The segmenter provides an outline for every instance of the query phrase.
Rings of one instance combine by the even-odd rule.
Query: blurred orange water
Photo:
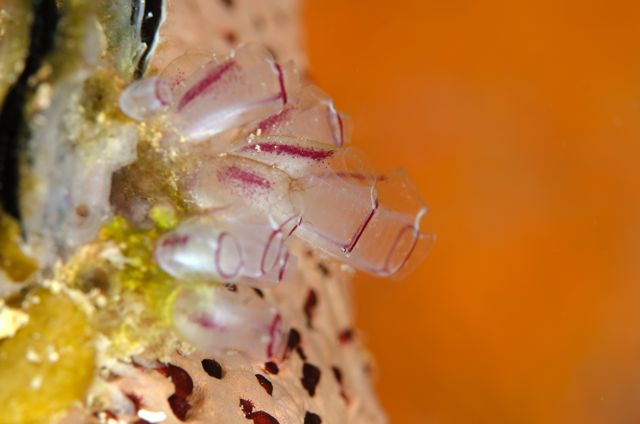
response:
[[[378,168],[405,166],[417,182],[431,209],[426,222],[439,239],[429,257],[412,276],[401,282],[378,280],[362,275],[357,277],[358,321],[377,360],[379,393],[393,423],[640,423],[640,2],[627,1],[555,1],[307,0],[306,15],[312,76],[355,121],[355,144],[365,148]]]

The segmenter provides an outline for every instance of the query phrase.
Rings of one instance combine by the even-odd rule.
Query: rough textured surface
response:
[[[241,43],[258,42],[270,49],[278,61],[294,60],[301,69],[306,68],[307,60],[302,48],[303,38],[300,16],[302,2],[298,0],[175,0],[167,2],[165,20],[160,31],[160,40],[158,47],[150,64],[151,70],[162,69],[174,59],[184,53],[205,54],[227,52]]]
[[[30,321],[14,325],[0,343],[0,360],[4,360],[1,398],[11,403],[6,423],[55,421],[73,402],[74,406],[61,421],[65,423],[109,422],[226,423],[377,423],[386,421],[371,390],[370,375],[371,365],[354,331],[349,280],[351,270],[296,245],[299,264],[292,281],[262,290],[230,285],[228,290],[261,298],[277,309],[291,326],[285,359],[258,364],[239,353],[212,357],[201,354],[176,338],[165,319],[165,309],[173,301],[169,277],[158,270],[151,253],[158,234],[176,224],[150,215],[156,227],[130,228],[122,218],[114,218],[112,172],[138,159],[137,141],[142,129],[119,112],[116,97],[136,72],[121,58],[139,57],[138,39],[127,36],[126,21],[105,13],[104,3],[94,7],[81,1],[63,0],[55,47],[35,79],[28,100],[25,179],[22,183],[23,228],[27,237],[26,252],[38,261],[41,268],[6,298],[11,307],[27,313]],[[295,59],[303,69],[306,61],[299,45],[298,1],[174,1],[166,6],[160,42],[151,61],[150,72],[188,50],[221,53],[243,41],[258,41],[267,45],[280,60]],[[43,287],[51,288],[51,296],[41,296],[32,309],[21,303]],[[10,379],[13,366],[20,372],[20,378]],[[118,44],[119,36],[129,39],[130,44]],[[49,352],[60,342],[64,349]],[[31,396],[35,390],[43,396]]]
[[[386,419],[371,390],[371,365],[357,337],[347,341],[340,339],[340,333],[353,324],[351,311],[349,286],[338,265],[327,266],[323,272],[318,266],[318,259],[307,255],[295,282],[282,284],[272,289],[263,289],[264,298],[278,306],[300,336],[299,340],[293,337],[285,360],[279,364],[277,374],[272,373],[274,365],[249,363],[239,356],[211,357],[196,352],[187,354],[173,354],[164,365],[151,359],[139,360],[146,365],[120,364],[113,367],[111,377],[99,386],[95,392],[97,404],[109,405],[102,410],[93,409],[97,415],[111,413],[121,419],[134,421],[136,408],[165,413],[168,423],[247,423],[246,415],[240,405],[241,399],[252,404],[256,411],[264,411],[282,424],[302,423],[308,411],[315,414],[327,423],[385,423]],[[304,305],[305,296],[310,289],[317,293],[318,303],[313,319],[313,329],[308,325]],[[261,376],[273,386],[271,394],[256,376]],[[218,363],[220,369],[211,373],[211,359]],[[309,377],[304,369],[316,369],[317,377]],[[253,291],[246,287],[237,287],[238,291]],[[315,388],[312,396],[308,390],[310,384]],[[140,400],[137,407],[132,397]]]

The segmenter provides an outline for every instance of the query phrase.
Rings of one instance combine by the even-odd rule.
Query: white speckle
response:
[[[158,423],[164,421],[167,417],[165,413],[161,411],[151,411],[143,409],[138,410],[138,417],[151,423]]]
[[[27,361],[31,363],[37,363],[41,361],[40,355],[37,354],[34,349],[30,348],[28,348],[28,349],[25,356]]]
[[[60,357],[59,353],[55,350],[54,346],[48,344],[46,348],[47,352],[47,357],[48,361],[54,363],[58,361]]]
[[[0,339],[8,337],[12,337],[15,333],[29,321],[29,316],[25,313],[19,310],[11,308],[5,306],[0,299]]]
[[[32,390],[38,390],[41,388],[42,382],[42,376],[40,375],[36,375],[38,376],[33,377],[30,382],[30,386]]]

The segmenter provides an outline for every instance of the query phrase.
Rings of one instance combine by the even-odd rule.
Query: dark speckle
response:
[[[178,366],[177,366],[170,363],[165,366],[156,369],[159,372],[172,380],[175,391],[167,400],[175,416],[180,420],[185,421],[189,410],[191,406],[187,400],[187,398],[193,391],[193,381],[189,374],[185,370]]]
[[[328,277],[332,274],[331,273],[329,269],[324,263],[320,262],[317,265],[318,270],[319,270],[324,277]]]
[[[254,411],[254,405],[252,401],[244,399],[240,399],[240,403],[239,405],[245,415],[245,418],[252,420],[254,424],[279,424],[278,420],[269,414],[263,411]]]
[[[172,394],[168,399],[171,408],[175,416],[182,421],[186,421],[187,414],[190,408],[190,406],[185,397],[178,396],[177,394]]]
[[[253,289],[257,295],[261,298],[264,298],[264,294],[263,291],[258,288],[253,288]]]
[[[339,333],[338,338],[340,342],[344,344],[352,341],[354,337],[353,330],[350,328],[348,328]]]
[[[332,369],[334,376],[336,380],[339,384],[342,384],[342,373],[340,369],[336,366],[333,366]]]
[[[254,424],[279,424],[279,421],[275,418],[269,414],[263,411],[257,411],[253,413],[252,413],[250,418],[252,419]]]
[[[265,390],[269,395],[272,395],[273,389],[273,384],[267,378],[260,374],[256,374],[255,376],[257,379],[259,383]]]
[[[201,361],[202,367],[206,373],[210,376],[218,379],[222,379],[223,375],[223,371],[222,367],[219,362],[212,359],[205,359]]]
[[[343,378],[342,371],[337,366],[333,366],[332,369],[335,378],[340,387],[340,395],[344,401],[348,404],[350,403],[350,399],[348,395],[346,393],[343,386]]]
[[[167,375],[172,381],[174,385],[175,389],[175,393],[177,396],[185,398],[191,394],[193,390],[193,381],[189,374],[182,368],[172,364],[167,364]]]
[[[221,0],[222,4],[226,7],[228,8],[232,8],[234,5],[234,0]]]
[[[228,44],[235,45],[238,40],[237,34],[233,31],[229,30],[223,32],[223,37]]]
[[[303,386],[312,398],[315,394],[316,388],[320,380],[321,374],[319,368],[312,364],[305,362],[303,366],[303,374],[301,380]]]
[[[304,351],[301,346],[298,346],[296,349],[297,354],[298,354],[303,361],[306,361],[307,357],[306,353]]]
[[[254,407],[253,401],[244,399],[240,399],[240,401],[239,405],[245,415],[245,417],[249,418],[249,417],[253,411]]]
[[[136,414],[140,410],[142,403],[142,398],[139,396],[132,393],[125,393],[125,395],[131,402],[134,407],[134,410]]]
[[[313,289],[309,289],[305,302],[304,306],[304,310],[307,322],[307,326],[312,329],[312,321],[314,312],[318,302],[318,298],[316,293]]]
[[[304,424],[321,424],[322,422],[320,416],[312,412],[308,411],[305,413]]]
[[[270,361],[265,363],[264,368],[268,373],[276,375],[279,373],[279,368],[278,366],[275,362],[271,361]]]
[[[235,284],[229,283],[224,285],[230,292],[237,292],[237,286]]]
[[[299,332],[295,328],[291,328],[289,332],[289,338],[288,336],[287,346],[289,350],[293,350],[298,347],[301,341],[301,337]]]
[[[88,217],[89,213],[89,211],[88,207],[84,204],[79,204],[75,209],[76,214],[80,217],[84,218]]]

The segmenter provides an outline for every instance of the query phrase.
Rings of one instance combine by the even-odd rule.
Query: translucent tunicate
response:
[[[239,351],[249,355],[253,360],[261,362],[282,359],[286,345],[286,336],[288,329],[280,312],[274,307],[251,291],[231,291],[221,285],[210,285],[182,289],[178,295],[173,307],[173,322],[178,333],[205,354],[219,355],[231,351]]]

